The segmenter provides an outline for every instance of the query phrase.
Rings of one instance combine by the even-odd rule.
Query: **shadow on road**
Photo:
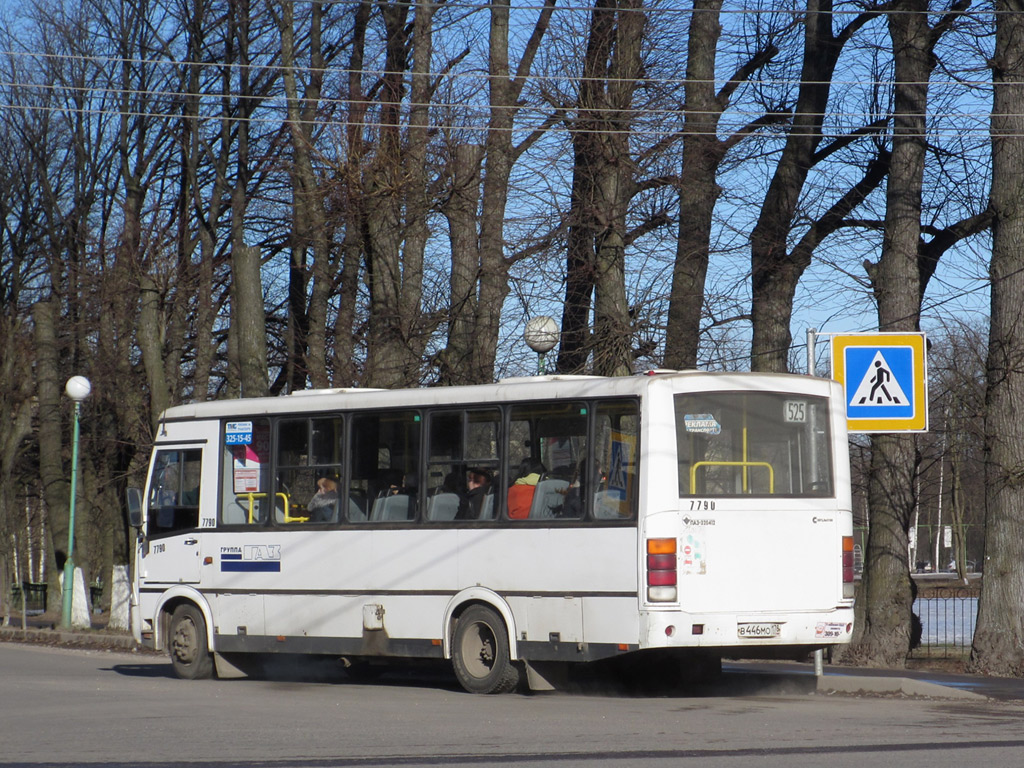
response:
[[[726,668],[713,680],[679,684],[659,680],[657,675],[634,675],[596,665],[573,667],[567,679],[560,681],[554,694],[612,697],[616,698],[647,697],[684,698],[805,695],[815,691],[815,678],[804,674],[785,674]],[[273,655],[260,657],[245,657],[243,665],[248,677],[238,680],[252,679],[270,682],[429,688],[461,691],[448,662],[433,661],[419,662],[410,661],[375,664],[346,661],[338,657],[322,657]],[[104,669],[123,676],[147,678],[175,678],[169,659],[160,659],[149,663],[117,664]]]
[[[152,662],[154,663],[134,664],[116,664],[111,667],[101,668],[102,671],[111,671],[117,674],[129,677],[158,678],[172,678],[175,676],[172,668],[169,662]]]

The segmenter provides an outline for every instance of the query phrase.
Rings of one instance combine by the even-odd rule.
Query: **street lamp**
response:
[[[91,385],[88,379],[82,376],[73,376],[66,382],[65,393],[74,402],[73,423],[72,458],[70,485],[68,547],[67,556],[64,568],[64,577],[62,595],[62,627],[66,629],[71,628],[72,618],[72,600],[74,580],[74,565],[73,556],[75,525],[75,511],[77,487],[79,428],[80,403],[91,393]]]
[[[529,347],[538,354],[538,375],[545,375],[545,354],[551,350],[559,342],[560,330],[555,320],[548,316],[540,316],[531,319],[527,322],[524,334],[524,339]]]

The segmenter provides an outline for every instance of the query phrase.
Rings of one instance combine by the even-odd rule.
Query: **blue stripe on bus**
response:
[[[221,572],[280,572],[282,563],[274,561],[235,561],[227,562],[221,561]]]
[[[222,561],[227,560],[239,560],[243,559],[241,554],[225,554],[227,553],[221,555]]]

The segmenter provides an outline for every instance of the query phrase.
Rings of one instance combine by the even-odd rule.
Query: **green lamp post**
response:
[[[62,615],[61,626],[66,629],[71,627],[72,619],[72,600],[74,585],[74,564],[73,557],[75,526],[75,511],[77,490],[80,403],[91,393],[91,384],[88,379],[82,376],[73,376],[66,383],[65,392],[74,403],[72,450],[72,460],[70,482],[68,547],[64,570],[64,577],[62,593]]]

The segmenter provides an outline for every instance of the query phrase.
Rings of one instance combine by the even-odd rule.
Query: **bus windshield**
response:
[[[675,395],[675,417],[677,440],[680,496],[832,496],[833,492],[828,411],[828,404],[825,398],[788,394],[745,392],[704,392]]]

